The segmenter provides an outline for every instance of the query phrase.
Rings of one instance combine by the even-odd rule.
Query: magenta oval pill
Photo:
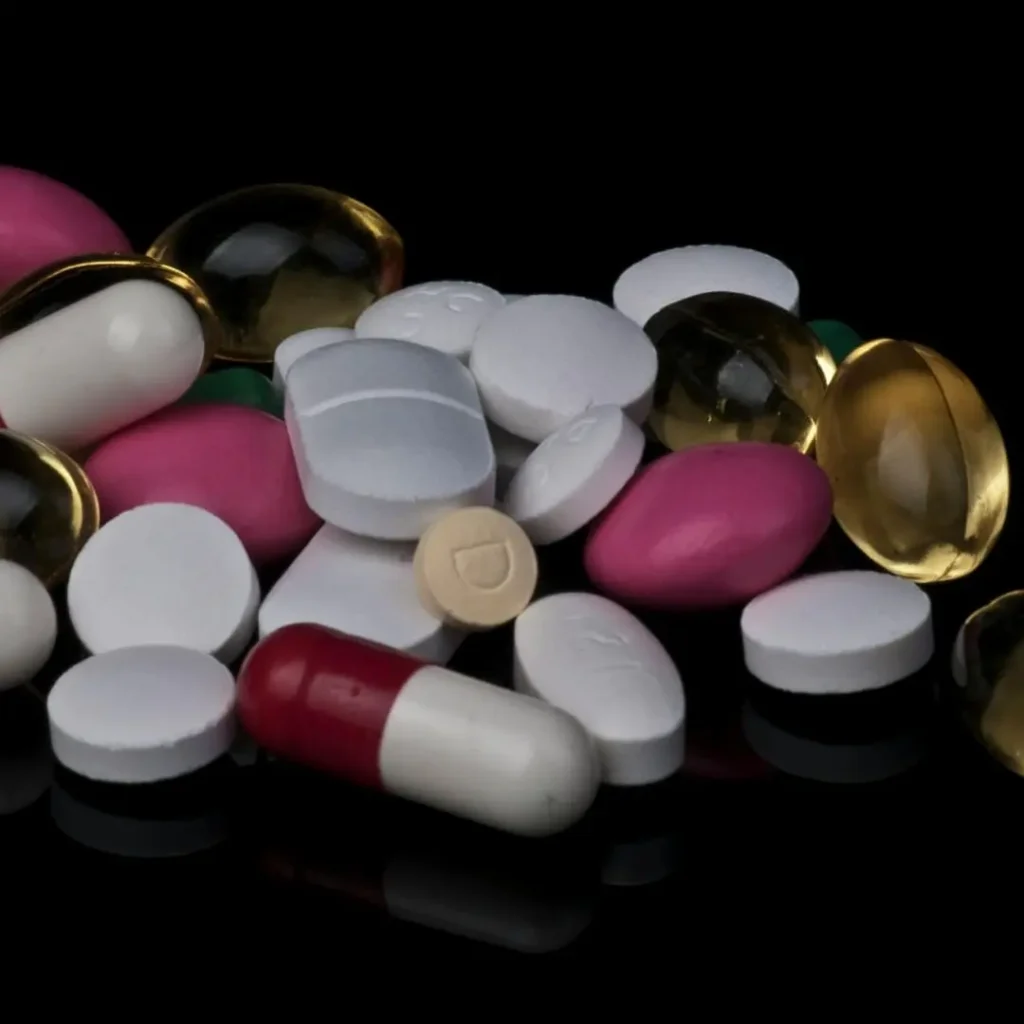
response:
[[[812,459],[787,446],[754,442],[701,445],[664,456],[642,470],[593,528],[585,547],[585,569],[594,584],[609,595],[631,604],[664,609],[715,608],[741,604],[779,583],[796,571],[821,540],[829,525],[833,500],[827,477]]]
[[[103,522],[137,506],[158,503],[182,503],[197,506],[219,517],[237,533],[254,564],[261,565],[299,552],[322,523],[305,503],[285,425],[280,419],[247,406],[211,404],[173,407],[136,424],[107,439],[91,454],[84,467],[98,494]]]
[[[47,264],[90,253],[115,252],[128,253],[133,250],[128,238],[106,213],[91,200],[67,185],[33,171],[4,166],[0,168],[0,291]]]

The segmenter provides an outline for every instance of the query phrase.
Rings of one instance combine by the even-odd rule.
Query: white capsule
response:
[[[24,567],[11,561],[0,560],[0,691],[29,682],[49,659],[55,645],[57,634],[57,617],[53,601],[42,583]]]

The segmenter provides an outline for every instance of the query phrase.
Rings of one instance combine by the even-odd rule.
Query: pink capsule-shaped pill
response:
[[[825,535],[831,519],[832,497],[828,478],[812,459],[787,446],[755,442],[700,445],[661,457],[639,473],[597,523],[587,540],[584,558],[587,573],[594,584],[609,595],[629,604],[673,610],[726,607],[743,603],[786,579],[799,568]]]
[[[104,522],[139,505],[168,502],[195,505],[218,516],[234,530],[257,566],[298,553],[322,523],[308,507],[303,496],[284,421],[251,407],[222,404],[171,407],[108,438],[89,457],[84,468],[97,493]]]
[[[0,292],[20,279],[48,264],[89,253],[110,252],[132,252],[131,243],[122,231],[98,205],[69,186],[36,172],[13,167],[0,167]]]

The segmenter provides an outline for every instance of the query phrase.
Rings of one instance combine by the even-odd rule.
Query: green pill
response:
[[[257,371],[246,367],[235,367],[208,373],[198,378],[181,399],[179,404],[206,404],[219,403],[241,405],[257,409],[278,417],[283,417],[283,402],[269,379]]]
[[[831,353],[837,364],[841,362],[855,349],[863,343],[863,339],[849,326],[839,321],[833,320],[815,320],[807,324],[822,343]]]

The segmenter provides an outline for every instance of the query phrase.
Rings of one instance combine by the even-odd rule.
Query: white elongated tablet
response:
[[[560,428],[542,442],[526,460],[509,485],[504,502],[504,511],[519,524],[535,544],[549,544],[565,538],[592,520],[612,501],[634,474],[642,456],[645,442],[642,430],[616,406],[597,406]]]
[[[57,635],[57,617],[53,601],[42,583],[30,572],[19,564],[0,559],[0,691],[29,682],[47,662],[54,647]]]
[[[649,411],[657,368],[656,351],[642,329],[614,309],[589,299],[562,295],[534,295],[506,305],[480,324],[469,361],[488,419],[513,434],[537,443],[594,405],[619,405],[636,423],[642,423]]]
[[[642,326],[656,313],[670,304],[699,294],[722,291],[750,295],[773,303],[793,313],[799,313],[799,284],[794,273],[781,261],[755,250],[727,245],[693,245],[655,253],[630,266],[620,275],[613,288],[614,307]]]
[[[259,585],[256,573],[239,538],[222,520],[205,510],[184,504],[164,503],[137,507],[112,518],[86,543],[70,571],[67,590],[68,609],[75,632],[86,649],[94,654],[145,644],[168,644],[210,654],[228,664],[240,655],[254,634],[259,601]]]
[[[269,592],[259,611],[259,635],[263,637],[287,624],[314,623],[398,650],[437,664],[447,663],[465,634],[445,625],[426,611],[419,601],[413,563],[415,544],[378,541],[356,536],[329,525],[323,526]]]
[[[632,786],[656,782],[675,773],[683,763],[685,700],[679,673],[667,652],[643,624],[625,609],[598,595],[586,593],[560,593],[543,598],[526,609],[516,620],[514,635],[514,686],[518,691],[544,700],[574,716],[593,738],[601,761],[603,781],[611,785]]]
[[[235,687],[231,672],[216,659],[193,650],[161,645],[151,645],[121,649],[90,657],[68,670],[56,681],[47,698],[52,748],[57,761],[76,774],[101,782],[146,783],[179,777],[208,765],[228,751],[233,740]]]
[[[432,348],[464,361],[468,359],[477,329],[486,317],[506,304],[506,298],[502,294],[484,285],[468,282],[437,281],[408,287],[380,298],[362,313],[354,326],[358,337],[402,339]]]
[[[474,382],[466,368],[453,357],[412,342],[390,339],[358,339],[307,353],[292,366],[286,380],[285,417],[306,502],[326,522],[359,535],[386,540],[417,540],[426,527],[452,508],[494,504],[496,461]]]
[[[331,344],[351,340],[356,336],[354,329],[344,328],[314,328],[293,334],[279,344],[274,353],[273,385],[279,392],[283,391],[285,378],[289,369],[302,355]]]
[[[488,423],[488,427],[496,458],[496,496],[500,501],[506,493],[509,483],[530,454],[535,450],[536,444],[511,434],[495,424]]]
[[[924,667],[934,652],[930,598],[915,583],[876,571],[841,571],[808,576],[789,581],[753,599],[740,616],[745,663],[750,673],[766,684],[782,690],[811,694],[853,693],[883,687],[907,677]]]

